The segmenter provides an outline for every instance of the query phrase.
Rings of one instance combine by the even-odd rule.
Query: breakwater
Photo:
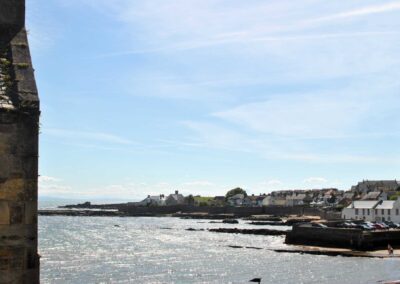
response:
[[[400,246],[400,230],[365,231],[360,229],[340,228],[329,227],[325,228],[309,227],[302,225],[294,225],[292,231],[286,235],[285,243],[290,244],[313,246],[321,246],[339,248],[347,248],[366,251],[386,248],[388,244],[395,246]]]
[[[261,235],[270,236],[279,236],[286,235],[289,231],[278,230],[262,229],[249,229],[229,228],[217,228],[215,229],[209,229],[207,230],[211,232],[224,233],[243,234]]]
[[[88,202],[83,204],[71,205],[65,206],[66,209],[78,209],[85,210],[89,209],[106,210],[118,210],[123,216],[159,216],[173,214],[182,214],[183,218],[185,214],[188,216],[192,213],[199,213],[199,218],[201,218],[201,213],[205,213],[209,216],[227,214],[231,214],[235,218],[240,218],[249,217],[253,215],[273,215],[278,216],[297,215],[318,216],[324,219],[336,219],[340,218],[340,213],[325,210],[317,208],[312,208],[301,206],[286,207],[282,206],[254,207],[212,206],[200,206],[184,205],[162,206],[147,207],[145,206],[137,206],[131,203],[107,204],[96,205]]]

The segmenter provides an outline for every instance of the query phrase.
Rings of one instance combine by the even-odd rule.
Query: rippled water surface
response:
[[[306,255],[272,252],[269,248],[285,247],[282,237],[227,234],[202,231],[186,231],[187,228],[243,227],[252,228],[260,228],[260,226],[249,225],[242,221],[239,225],[221,224],[211,224],[206,220],[185,220],[167,217],[163,218],[135,217],[124,218],[110,217],[50,217],[40,216],[39,223],[41,266],[41,283],[246,283],[254,277],[262,277],[262,283],[376,283],[381,280],[400,279],[400,259],[384,259],[350,258]],[[232,248],[228,245],[259,247],[263,249]]]

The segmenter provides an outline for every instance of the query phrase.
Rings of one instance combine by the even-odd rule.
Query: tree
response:
[[[193,195],[190,194],[189,196],[185,197],[185,203],[189,205],[194,205],[195,200],[194,199]]]
[[[241,188],[239,187],[235,188],[231,190],[230,190],[226,193],[225,198],[227,200],[231,197],[237,194],[244,194],[245,197],[247,197],[247,192]]]

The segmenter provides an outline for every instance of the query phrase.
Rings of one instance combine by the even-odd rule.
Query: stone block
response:
[[[12,202],[14,203],[10,203],[9,209],[10,215],[10,224],[12,225],[16,224],[20,224],[24,223],[25,220],[24,219],[25,215],[24,210],[25,212],[24,204],[22,203],[18,203]]]
[[[24,194],[24,188],[25,184],[23,178],[11,178],[0,184],[0,199],[17,201],[19,200],[23,200]]]
[[[29,225],[32,224],[36,224],[37,222],[37,202],[35,201],[28,201],[26,202],[25,203],[25,224]]]
[[[23,270],[25,267],[25,250],[26,249],[22,248],[0,247],[0,271],[14,271]]]
[[[24,0],[0,0],[0,27],[4,29],[13,29],[18,30],[24,27],[25,19],[25,5]]]
[[[9,204],[7,201],[1,200],[0,203],[0,225],[6,225],[10,224],[10,219]]]

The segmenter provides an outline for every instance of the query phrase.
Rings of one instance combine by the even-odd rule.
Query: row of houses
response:
[[[344,197],[344,192],[339,190],[335,188],[328,188],[326,189],[300,190],[275,191],[268,195],[263,201],[263,206],[299,206],[303,205],[312,206],[335,206],[339,204]]]
[[[134,204],[137,206],[161,206],[184,205],[188,205],[201,206],[205,205],[210,206],[222,206],[226,205],[233,206],[244,206],[248,207],[257,206],[263,206],[263,201],[267,195],[254,196],[256,195],[248,196],[241,194],[237,194],[227,199],[223,196],[208,197],[208,198],[197,196],[192,196],[190,195],[185,197],[177,191],[174,192],[176,193],[166,196],[162,194],[153,196],[149,195],[143,200]]]
[[[288,190],[274,191],[269,194],[249,195],[248,197],[245,192],[234,195],[227,198],[224,196],[206,197],[194,196],[190,195],[185,197],[177,191],[166,196],[163,194],[152,196],[150,195],[141,201],[134,204],[138,206],[161,206],[180,205],[189,204],[187,205],[201,206],[205,205],[210,206],[237,206],[250,207],[273,206],[284,206],[288,207],[297,206],[326,207],[347,207],[355,201],[385,201],[393,198],[393,196],[397,196],[400,191],[400,183],[396,180],[383,180],[377,181],[365,180],[350,188],[350,190],[345,192],[336,188],[312,189],[308,190]],[[362,205],[368,203],[358,203]]]
[[[382,221],[390,221],[400,223],[400,197],[396,200],[364,200],[354,201],[347,207],[342,210],[342,219],[360,220],[381,222]]]
[[[185,204],[185,197],[177,191],[174,192],[176,193],[166,196],[163,194],[153,196],[149,195],[143,200],[139,202],[136,202],[135,205],[140,206],[168,206]]]
[[[355,196],[350,204],[342,210],[341,216],[343,219],[360,220],[381,222],[382,221],[390,221],[398,223],[400,222],[400,199],[398,198],[400,190],[400,182],[396,180],[364,180],[351,188],[350,192],[354,193]]]

